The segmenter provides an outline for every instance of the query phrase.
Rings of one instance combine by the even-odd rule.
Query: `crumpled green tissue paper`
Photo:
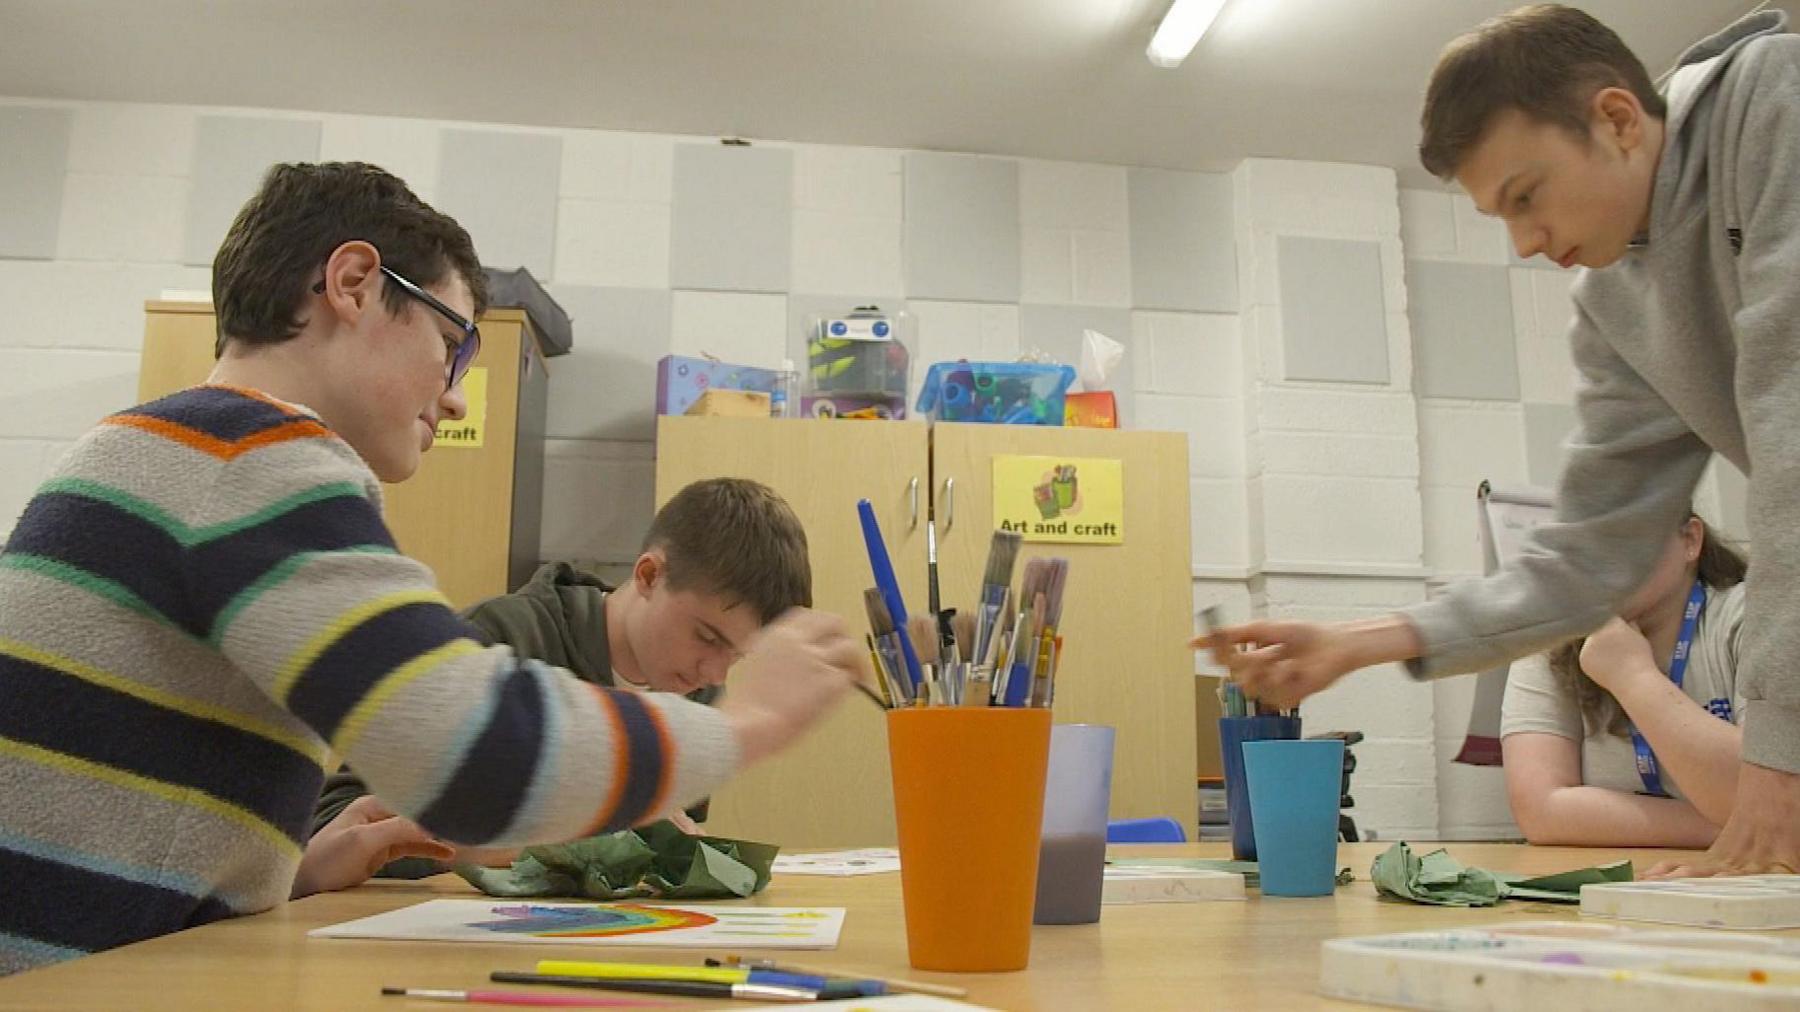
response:
[[[1369,872],[1378,894],[1425,904],[1451,906],[1491,906],[1506,898],[1568,903],[1579,902],[1580,887],[1585,884],[1634,880],[1633,864],[1627,860],[1548,875],[1530,876],[1463,866],[1442,849],[1417,857],[1404,842],[1392,846],[1376,858]]]
[[[555,845],[527,847],[508,869],[463,865],[455,868],[456,873],[486,894],[501,897],[568,897],[607,900],[632,899],[719,899],[747,897],[766,888],[779,846],[710,836],[690,836],[670,822],[662,821],[632,830],[603,834]]]

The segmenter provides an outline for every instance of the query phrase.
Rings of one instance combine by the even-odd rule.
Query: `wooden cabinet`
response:
[[[443,592],[460,608],[516,588],[529,578],[538,561],[548,375],[536,336],[523,310],[496,308],[480,319],[483,347],[474,368],[483,370],[485,414],[481,446],[461,446],[443,438],[423,458],[419,472],[402,484],[384,486],[384,513],[401,550],[431,567]],[[214,364],[215,319],[209,303],[148,302],[139,381],[139,401],[148,401],[205,381]]]
[[[1058,455],[1120,459],[1124,464],[1126,541],[1120,546],[1027,543],[1021,559],[1056,554],[1072,560],[1062,628],[1065,646],[1055,705],[1057,721],[1104,723],[1118,728],[1112,810],[1114,818],[1170,814],[1190,826],[1196,823],[1194,662],[1185,645],[1192,623],[1186,443],[1182,434],[1014,426],[665,417],[658,420],[657,497],[659,504],[691,480],[718,475],[750,477],[772,486],[791,503],[808,529],[816,607],[842,615],[859,636],[866,628],[861,593],[873,583],[854,504],[865,497],[874,503],[910,608],[922,610],[926,600],[925,516],[933,503],[937,508],[940,582],[944,605],[967,608],[977,595],[992,531],[992,457],[1002,454]],[[792,848],[890,845],[895,839],[883,714],[864,700],[850,699],[806,740],[730,784],[714,797],[709,829],[724,835],[775,841]],[[916,521],[911,500],[916,481],[919,494]]]

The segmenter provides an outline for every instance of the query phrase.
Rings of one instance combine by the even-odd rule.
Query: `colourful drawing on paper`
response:
[[[716,918],[699,911],[625,903],[603,905],[571,906],[519,905],[495,907],[492,912],[504,919],[476,922],[472,927],[508,934],[528,934],[538,937],[586,938],[627,935],[699,927],[716,923]]]
[[[438,899],[311,931],[317,937],[434,941],[651,946],[681,948],[738,946],[793,949],[828,949],[836,946],[845,914],[843,908],[790,908],[719,905],[665,905],[629,902],[597,903],[499,903],[486,899]]]

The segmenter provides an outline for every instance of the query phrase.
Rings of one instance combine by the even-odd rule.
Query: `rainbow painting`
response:
[[[745,906],[673,906],[632,902],[530,903],[498,903],[491,899],[437,899],[310,931],[312,937],[393,940],[608,945],[684,948],[728,947],[786,949],[835,949],[846,911],[841,908],[788,908]]]

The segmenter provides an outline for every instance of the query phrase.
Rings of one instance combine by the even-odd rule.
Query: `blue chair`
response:
[[[1170,817],[1156,817],[1110,821],[1108,825],[1107,843],[1187,843],[1187,837],[1180,823]]]

